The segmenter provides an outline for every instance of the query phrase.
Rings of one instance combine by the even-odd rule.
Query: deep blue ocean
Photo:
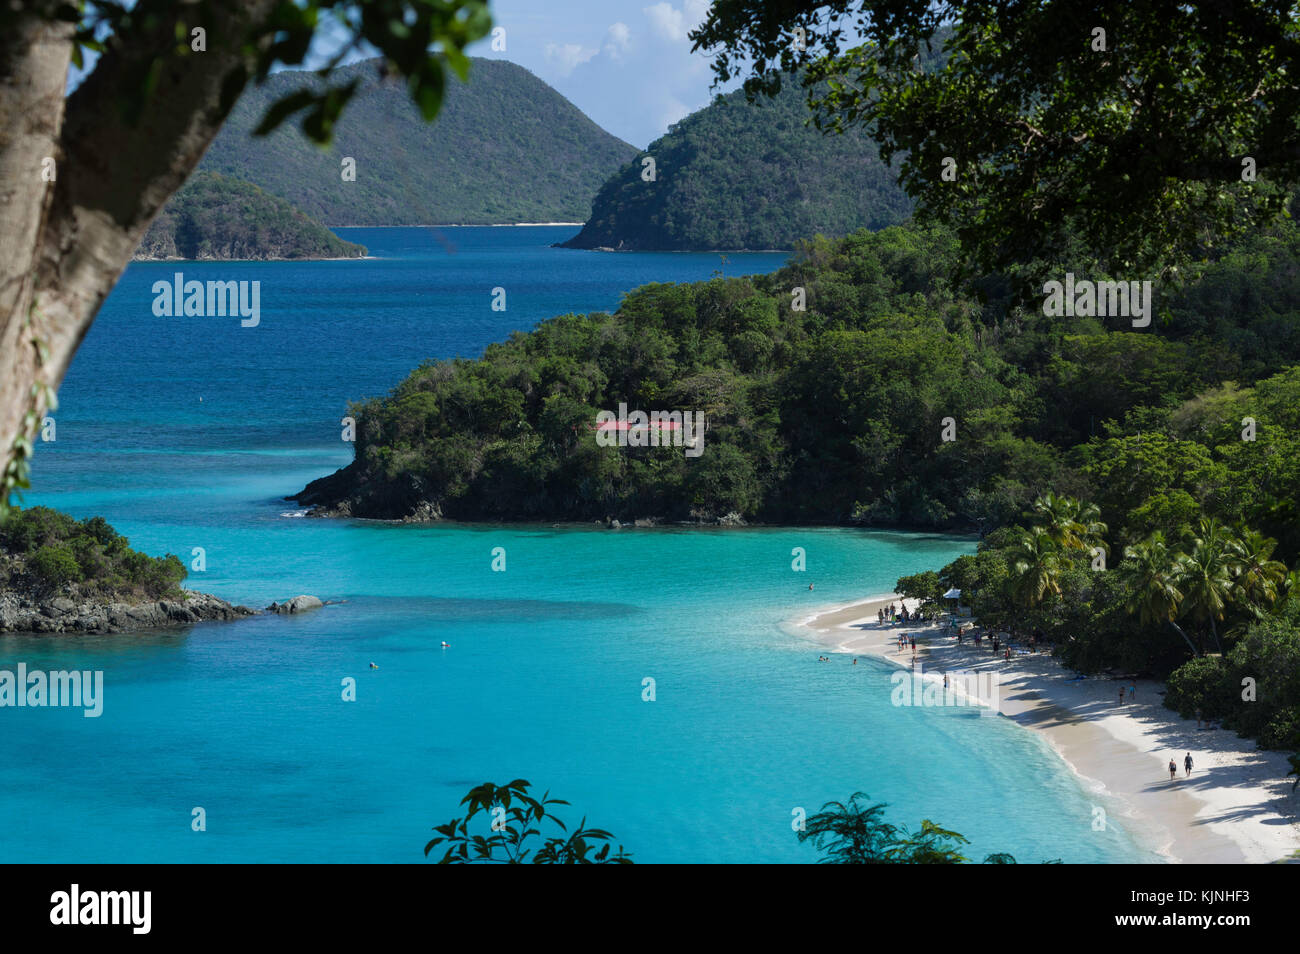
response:
[[[613,831],[638,862],[809,862],[817,856],[792,833],[792,812],[863,791],[889,804],[888,820],[916,828],[925,817],[967,835],[972,858],[1004,850],[1027,862],[1156,861],[1112,819],[1106,832],[1092,831],[1092,797],[1036,734],[962,709],[894,708],[885,664],[832,657],[784,624],[820,607],[889,592],[898,576],[938,566],[975,546],[969,539],[912,534],[790,528],[621,530],[551,525],[425,526],[305,519],[283,497],[351,459],[338,427],[348,401],[386,393],[424,359],[467,356],[555,314],[613,309],[638,284],[773,271],[783,254],[596,253],[549,248],[576,228],[339,229],[370,248],[373,259],[337,262],[132,264],[104,306],[61,387],[55,442],[39,444],[26,505],[51,505],[81,517],[101,514],[149,554],[205,552],[206,568],[186,584],[256,608],[303,593],[345,602],[297,617],[267,617],[147,635],[0,638],[0,668],[104,670],[104,715],[90,720],[74,709],[0,708],[0,862],[412,862],[472,784],[523,777],[573,804],[567,815]],[[261,280],[261,323],[245,329],[237,317],[155,317],[152,286],[179,271],[188,279]],[[807,550],[807,572],[791,570],[793,547]],[[506,289],[506,311],[492,311],[492,288]],[[495,547],[505,548],[506,571],[492,571]],[[191,830],[195,808],[205,811],[206,831]],[[356,701],[343,701],[346,678],[356,679]],[[642,701],[645,679],[654,679],[655,701]]]

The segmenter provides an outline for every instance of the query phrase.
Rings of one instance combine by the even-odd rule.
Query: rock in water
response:
[[[265,609],[268,611],[283,614],[292,614],[319,608],[324,605],[320,599],[309,595],[299,595],[283,603],[273,603]]]

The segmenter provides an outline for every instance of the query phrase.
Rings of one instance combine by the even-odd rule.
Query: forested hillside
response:
[[[246,180],[287,199],[306,214],[330,226],[368,225],[473,224],[586,220],[599,185],[634,154],[634,148],[602,130],[561,95],[524,68],[508,62],[473,57],[468,82],[450,81],[442,109],[434,123],[425,122],[399,82],[377,78],[377,60],[351,65],[337,72],[335,83],[357,78],[363,83],[336,126],[333,147],[323,151],[304,138],[293,118],[265,138],[251,135],[272,102],[318,79],[310,71],[285,71],[272,75],[264,86],[247,89],[199,167]],[[342,159],[355,159],[355,181],[344,180]]]
[[[1199,409],[1236,409],[1227,399],[1288,387],[1290,365],[1300,359],[1300,233],[1290,223],[1222,257],[1181,289],[1161,289],[1153,326],[1140,331],[1121,320],[1047,318],[1040,305],[1018,306],[996,293],[1007,283],[957,284],[958,245],[948,232],[897,228],[807,244],[788,267],[772,275],[642,287],[627,296],[616,314],[566,315],[489,348],[482,360],[431,363],[417,370],[388,397],[358,406],[357,462],[303,499],[369,516],[403,517],[423,509],[463,518],[580,519],[653,517],[708,520],[734,513],[751,520],[988,530],[1015,519],[1046,489],[1085,495],[1117,508],[1142,504],[1116,495],[1131,482],[1111,473],[1126,460],[1123,442],[1148,432],[1191,443],[1219,469],[1193,475],[1149,437],[1145,451],[1176,470],[1179,487],[1196,506],[1236,507],[1300,550],[1300,530],[1281,517],[1287,498],[1258,494],[1269,475],[1300,451],[1275,419],[1286,402],[1258,403],[1263,440],[1249,446],[1224,445],[1227,424]],[[693,460],[676,448],[604,448],[592,438],[596,412],[622,403],[631,408],[701,410],[708,422],[705,451]],[[807,311],[792,310],[795,288],[805,289]],[[941,440],[945,417],[955,421],[955,440]]]
[[[797,241],[818,234],[841,236],[864,227],[874,230],[903,222],[911,212],[911,201],[895,183],[895,173],[880,160],[875,143],[857,128],[843,135],[824,135],[810,125],[805,91],[795,82],[787,82],[778,96],[749,103],[739,90],[682,120],[601,186],[585,228],[565,245],[575,248],[662,249],[675,250],[792,249]],[[643,180],[643,158],[654,159],[654,181]]]
[[[287,200],[269,194],[250,183],[212,173],[199,172],[177,192],[152,223],[135,254],[136,259],[230,260],[235,259],[267,260],[360,257],[366,254],[365,247],[342,239],[292,206]]]

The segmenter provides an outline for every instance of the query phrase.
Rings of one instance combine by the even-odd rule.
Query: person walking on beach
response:
[[[1176,779],[1176,771],[1177,767],[1175,762],[1172,757],[1169,762],[1169,767],[1170,777],[1171,781]]]
[[[1123,706],[1125,699],[1125,689],[1122,683],[1119,689],[1119,704]]]
[[[1136,684],[1131,682],[1129,686],[1129,699],[1131,703],[1136,700]]]
[[[1185,775],[1189,777],[1193,766],[1193,760],[1189,751],[1184,759]]]

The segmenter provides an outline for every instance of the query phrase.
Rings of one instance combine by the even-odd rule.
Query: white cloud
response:
[[[585,48],[578,44],[560,44],[550,43],[545,46],[545,54],[548,61],[555,63],[562,75],[567,75],[580,65],[589,61],[597,54],[598,50]]]
[[[644,8],[644,12],[650,20],[653,30],[662,37],[674,41],[685,38],[682,12],[676,9],[666,2],[661,2],[652,6]]]
[[[627,49],[630,41],[630,28],[624,22],[616,22],[609,27],[603,47],[605,54],[614,59],[619,59]]]
[[[606,19],[587,18],[579,25],[549,13],[532,33],[533,43],[519,47],[530,50],[534,59],[522,63],[554,86],[601,127],[641,148],[661,136],[669,126],[709,102],[711,74],[708,54],[691,52],[687,34],[706,18],[710,0],[620,0],[619,12]],[[504,7],[532,0],[492,0]],[[596,8],[599,0],[583,0]],[[517,37],[511,33],[512,49]]]
[[[643,9],[654,31],[664,38],[674,42],[685,42],[689,33],[703,21],[709,6],[709,0],[684,0],[682,8],[678,9],[668,2],[660,2]]]

